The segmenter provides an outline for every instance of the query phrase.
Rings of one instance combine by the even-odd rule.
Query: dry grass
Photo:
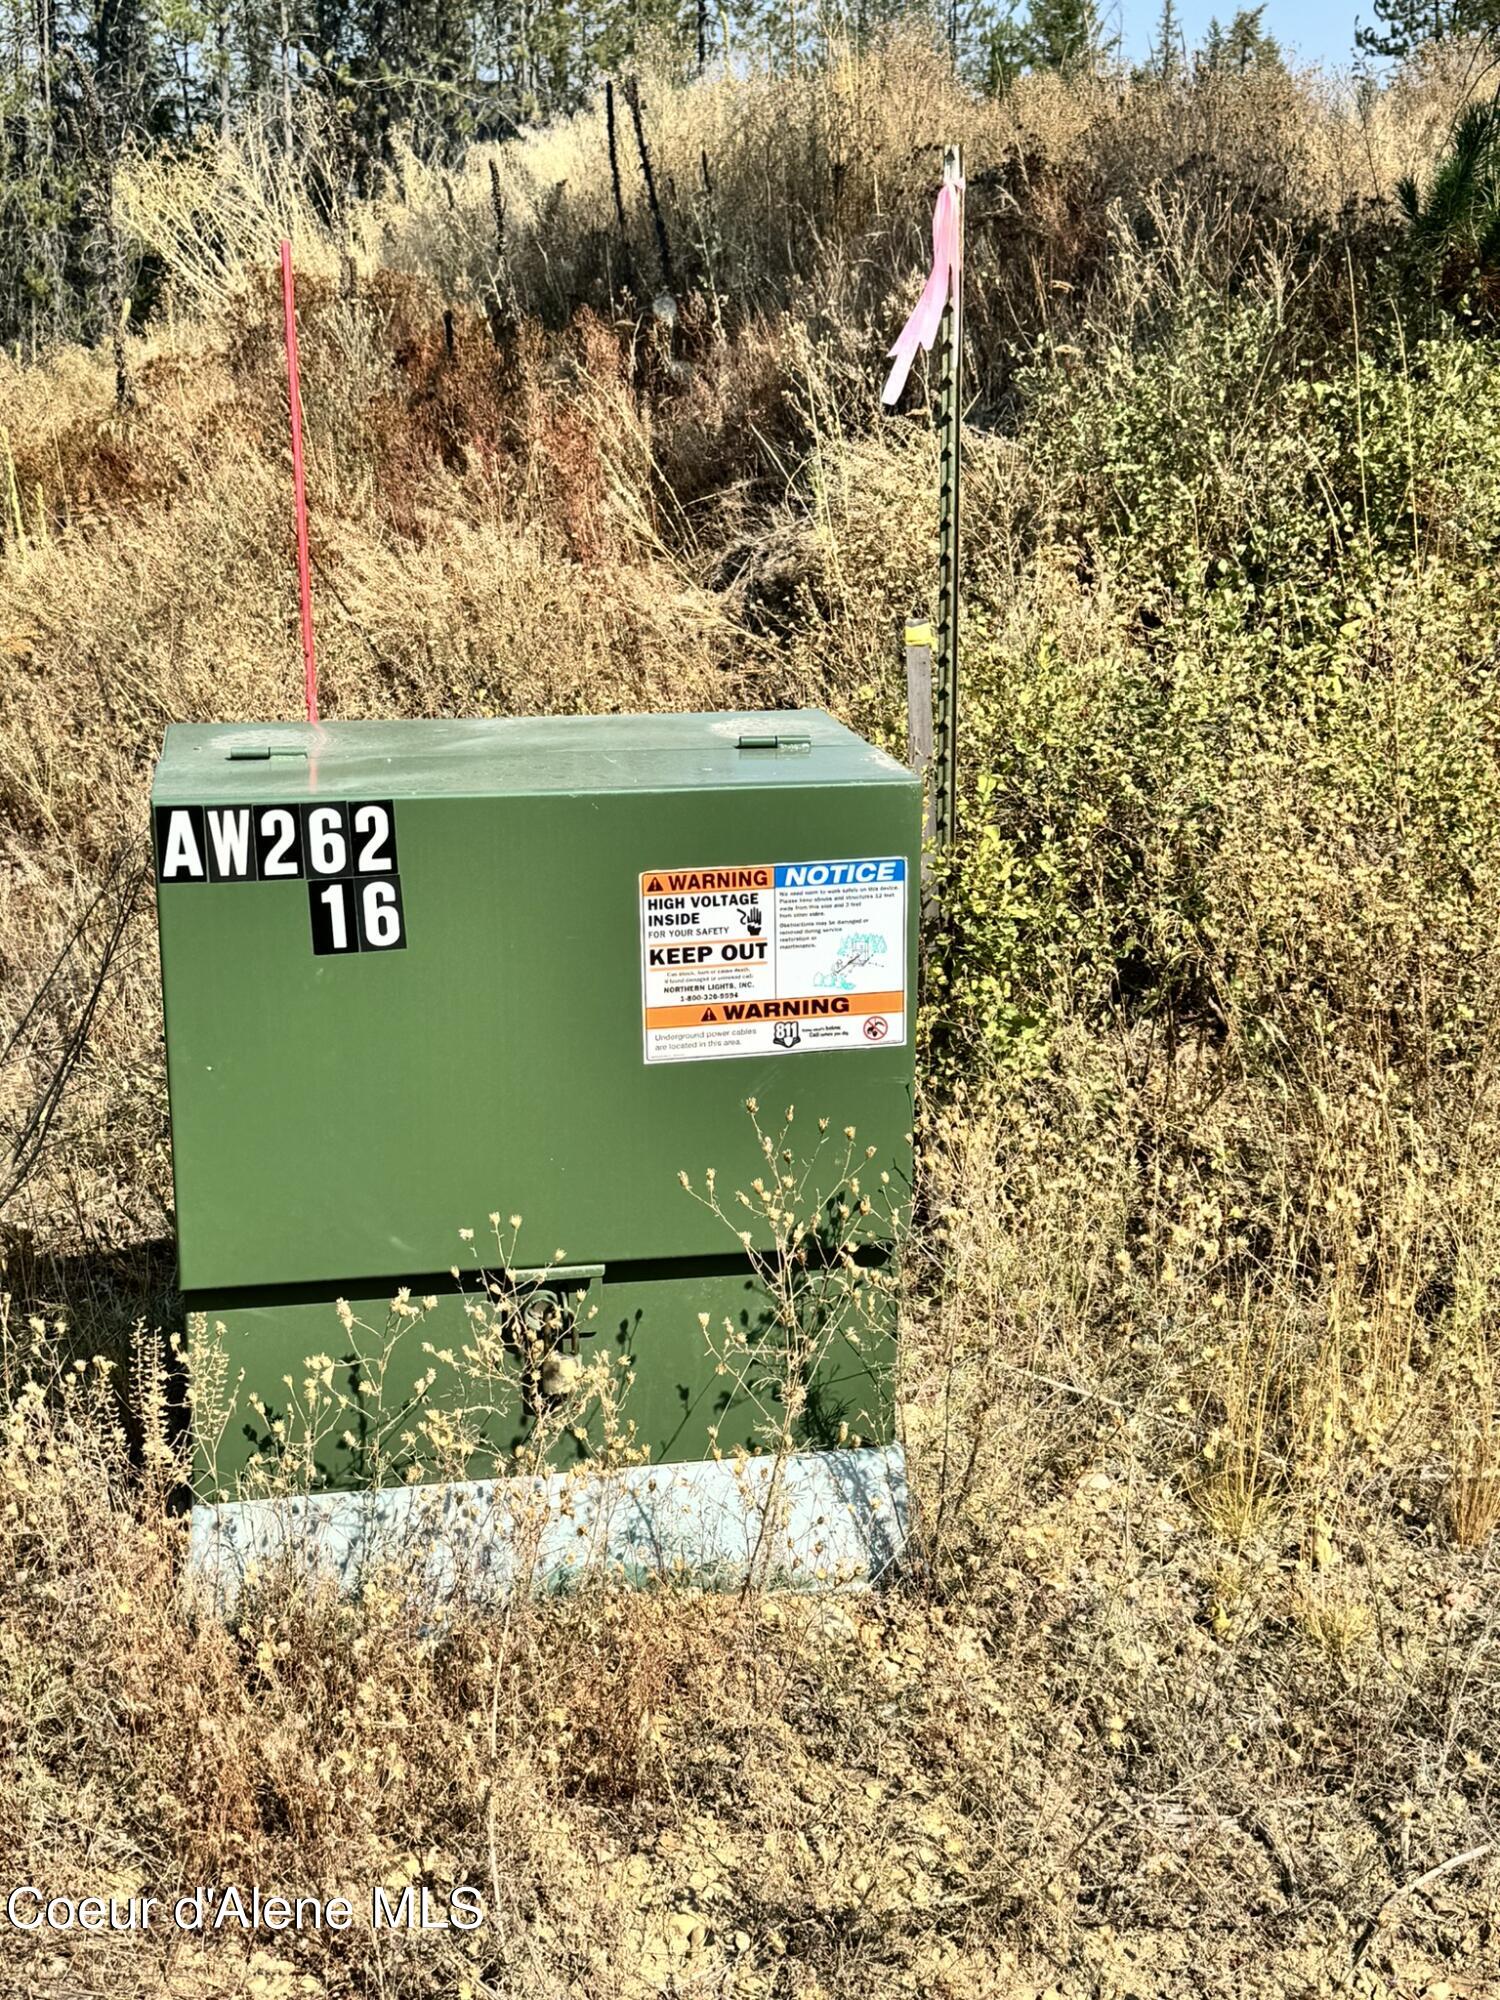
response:
[[[622,258],[655,290],[644,214],[616,237],[599,112],[497,151],[507,242],[498,254],[485,153],[449,177],[407,161],[399,191],[322,225],[299,182],[253,143],[121,175],[126,222],[171,268],[171,306],[131,355],[138,404],[117,414],[103,356],[0,369],[1,955],[11,1022],[88,919],[0,1075],[2,1129],[17,1132],[61,1061],[101,965],[112,862],[141,829],[150,762],[166,720],[288,713],[298,679],[269,245],[289,228],[300,257],[324,704],[331,715],[533,712],[818,701],[899,743],[897,621],[929,574],[932,440],[919,423],[873,424],[878,354],[916,282],[935,143],[962,135],[972,178],[976,418],[969,449],[970,853],[950,894],[963,945],[930,1012],[932,1087],[909,1275],[902,1411],[921,1508],[917,1559],[900,1588],[857,1604],[588,1591],[432,1629],[391,1578],[344,1607],[272,1578],[228,1630],[183,1602],[168,1385],[134,1322],[170,1323],[170,1180],[148,890],[123,930],[82,1055],[6,1222],[5,1414],[0,1419],[0,1854],[5,1875],[71,1894],[235,1882],[330,1894],[380,1883],[477,1884],[490,1912],[476,1938],[5,1938],[0,1990],[22,1994],[987,1995],[1496,1992],[1493,1854],[1372,1916],[1402,1884],[1495,1838],[1496,1594],[1494,918],[1498,869],[1484,536],[1494,380],[1442,357],[1360,386],[1363,456],[1340,467],[1277,370],[1289,341],[1329,380],[1372,293],[1394,177],[1427,165],[1470,78],[1434,70],[1357,106],[1324,80],[1280,77],[1183,93],[1037,79],[1002,107],[969,101],[925,52],[902,45],[815,79],[718,81],[645,101],[684,292],[675,336],[619,299]],[[1259,534],[1316,603],[1236,626],[1162,550],[1217,559]],[[1362,571],[1382,481],[1422,520],[1416,548]],[[1231,320],[1251,347],[1252,396],[1226,416],[1211,394],[1244,357],[1211,343]],[[1200,293],[1214,310],[1173,347],[1173,316]],[[1307,485],[1314,528],[1276,512]],[[95,1352],[132,1379],[122,1411]]]

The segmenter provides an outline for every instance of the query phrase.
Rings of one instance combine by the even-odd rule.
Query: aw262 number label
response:
[[[266,882],[298,880],[307,881],[313,953],[317,956],[402,949],[406,943],[392,801],[332,801],[291,805],[212,807],[158,807],[154,813],[157,875],[159,884]]]

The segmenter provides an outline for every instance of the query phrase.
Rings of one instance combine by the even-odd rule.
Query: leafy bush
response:
[[[954,945],[940,989],[956,1001],[969,1054],[1014,1061],[1044,1045],[1043,1021],[1120,1009],[1223,1036],[1233,1015],[1254,1044],[1296,1063],[1316,1025],[1381,1015],[1386,1044],[1443,1064],[1472,1053],[1500,840],[1489,629],[1495,608],[1491,568],[1500,513],[1500,348],[1445,333],[1406,349],[1393,317],[1332,344],[1315,373],[1273,290],[1232,302],[1190,282],[1161,314],[1106,332],[1091,350],[1047,356],[1030,372],[1022,442],[1046,496],[1011,601],[974,604],[967,630],[964,726],[972,778],[969,841],[954,868]]]

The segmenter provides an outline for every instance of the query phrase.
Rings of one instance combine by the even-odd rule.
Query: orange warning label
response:
[[[706,1005],[694,1004],[647,1008],[645,1017],[647,1029],[789,1020],[806,1020],[897,1013],[903,1010],[904,996],[898,991],[779,998],[731,1000]]]
[[[640,876],[642,897],[706,893],[718,893],[771,888],[773,878],[773,865],[768,864],[672,871],[650,871]]]

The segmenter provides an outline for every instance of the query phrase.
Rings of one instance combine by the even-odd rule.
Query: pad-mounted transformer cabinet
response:
[[[792,1106],[797,1147],[853,1126],[864,1184],[906,1203],[910,1170],[920,788],[911,773],[821,712],[305,725],[172,725],[152,795],[181,1285],[188,1311],[221,1328],[234,1404],[220,1436],[199,1436],[201,1489],[223,1495],[286,1422],[314,1355],[352,1388],[385,1357],[381,1407],[396,1408],[440,1352],[465,1340],[475,1286],[501,1281],[545,1302],[545,1338],[581,1355],[627,1356],[634,1379],[624,1407],[653,1462],[697,1460],[754,1440],[765,1417],[719,1368],[701,1316],[757,1336],[766,1296],[736,1235],[680,1185],[715,1168],[718,1189],[761,1244],[766,1225],[732,1198],[765,1171],[744,1106],[753,1097],[773,1130]],[[832,1339],[808,1402],[803,1444],[889,1438],[890,1321]],[[317,1476],[333,1488],[360,1480],[369,1436],[343,1422],[318,1439]],[[517,1356],[517,1394],[489,1422],[498,1453],[524,1443],[537,1416]],[[403,1333],[388,1309],[400,1286],[437,1302]],[[440,1371],[427,1402],[466,1393]]]

